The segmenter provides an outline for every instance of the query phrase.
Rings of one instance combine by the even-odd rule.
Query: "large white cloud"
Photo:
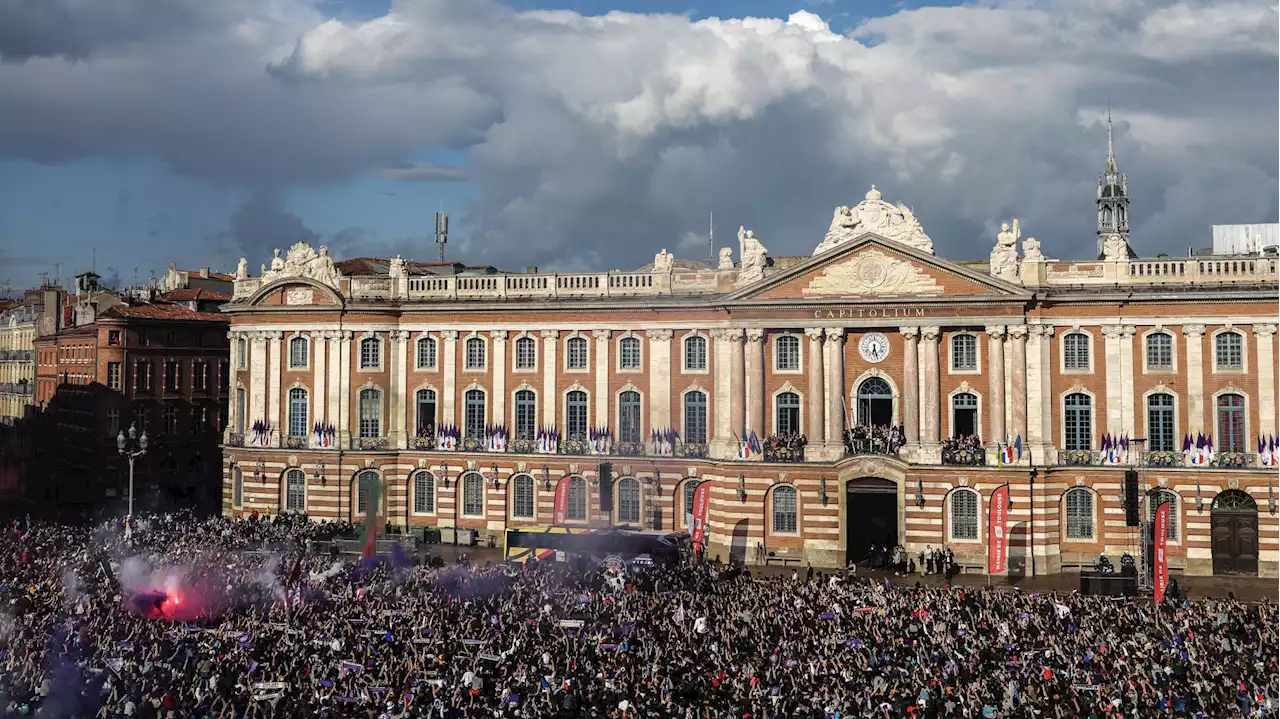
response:
[[[0,66],[0,94],[21,110],[0,120],[0,153],[49,161],[102,152],[158,155],[182,171],[271,193],[290,184],[397,168],[425,146],[467,148],[478,196],[467,218],[467,259],[512,265],[619,266],[641,264],[662,246],[686,248],[713,209],[726,239],[740,223],[753,227],[775,254],[810,252],[826,228],[833,206],[855,202],[873,181],[892,199],[910,204],[947,257],[985,257],[999,220],[1016,213],[1052,254],[1081,257],[1093,251],[1093,188],[1105,154],[1105,108],[1113,107],[1121,166],[1130,174],[1136,245],[1147,253],[1208,244],[1208,224],[1277,219],[1277,8],[1271,2],[1069,0],[913,10],[867,21],[842,37],[808,11],[783,19],[709,19],[616,13],[591,18],[564,11],[520,12],[486,1],[398,0],[386,16],[363,22],[326,18],[302,0],[252,4],[223,0],[235,13],[203,11],[180,37],[160,32],[93,44],[76,63],[48,55]]]

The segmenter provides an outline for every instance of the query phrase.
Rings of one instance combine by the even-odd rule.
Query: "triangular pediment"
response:
[[[730,296],[729,300],[797,300],[851,298],[931,298],[964,296],[983,297],[998,296],[1012,298],[1028,295],[1024,288],[992,277],[964,266],[871,234],[866,234],[831,251],[820,254],[739,290]]]

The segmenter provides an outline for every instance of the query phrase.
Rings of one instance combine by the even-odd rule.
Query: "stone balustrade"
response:
[[[1280,281],[1280,259],[1272,257],[1242,256],[1204,256],[1206,257],[1138,259],[1111,261],[1104,260],[1083,262],[1049,261],[1042,263],[1024,263],[1023,279],[1029,286],[1044,285],[1052,286],[1101,285],[1181,285],[1275,283]]]

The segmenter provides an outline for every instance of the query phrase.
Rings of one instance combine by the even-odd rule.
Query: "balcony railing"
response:
[[[420,451],[428,451],[436,449],[436,438],[434,433],[410,437],[408,443],[410,449]]]
[[[1141,462],[1143,466],[1152,467],[1181,467],[1186,466],[1186,460],[1187,456],[1185,452],[1177,451],[1148,451],[1141,454]]]
[[[944,465],[967,466],[983,466],[986,462],[986,447],[975,447],[965,446],[963,447],[943,448],[941,452],[941,460]]]
[[[898,456],[901,448],[901,443],[893,443],[886,439],[855,439],[847,436],[845,440],[845,451],[848,456],[867,455]]]
[[[357,450],[369,451],[386,450],[390,448],[389,438],[384,436],[376,437],[351,437],[351,450]]]
[[[803,435],[791,434],[793,435],[771,435],[765,438],[763,445],[764,462],[776,463],[797,463],[805,461],[804,451],[807,444],[807,438]]]
[[[283,444],[286,449],[307,449],[310,444],[310,438],[306,436],[287,436],[283,438]]]
[[[1236,452],[1219,452],[1214,457],[1211,463],[1212,466],[1220,468],[1245,468],[1256,467],[1258,455],[1256,453]]]
[[[1090,465],[1097,464],[1099,459],[1100,453],[1092,450],[1064,450],[1058,452],[1058,464],[1063,465]]]
[[[707,458],[709,455],[709,445],[705,443],[677,443],[676,448],[676,456],[687,458]]]
[[[231,447],[243,447],[245,444],[245,435],[242,433],[236,433],[228,433],[225,445]]]

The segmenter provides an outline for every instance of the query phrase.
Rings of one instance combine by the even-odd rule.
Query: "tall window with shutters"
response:
[[[976,541],[978,537],[978,494],[972,490],[966,489],[958,489],[951,494],[950,503],[951,539],[961,541]]]
[[[587,438],[588,430],[588,403],[587,392],[580,390],[572,390],[566,394],[566,417],[565,438],[573,440],[583,440]]]
[[[619,394],[619,427],[618,440],[622,442],[641,442],[641,396],[638,392],[629,390]]]

